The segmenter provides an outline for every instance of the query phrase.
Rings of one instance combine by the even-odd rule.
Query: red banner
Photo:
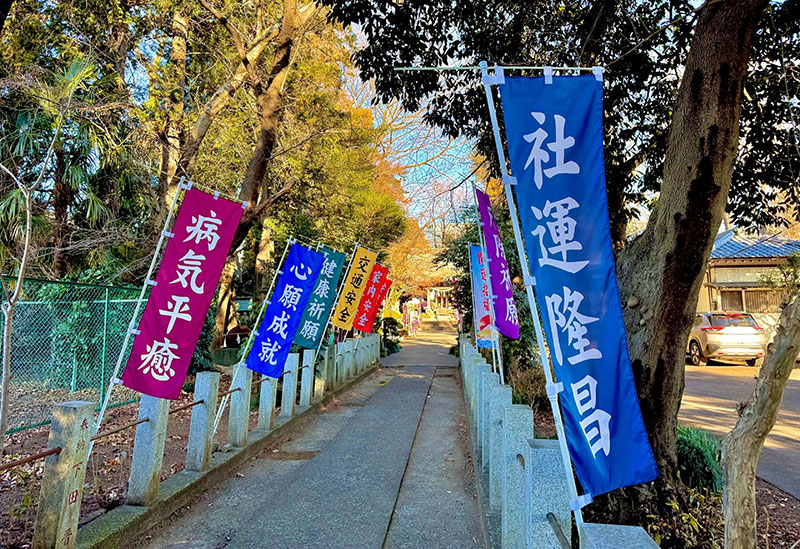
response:
[[[353,323],[353,327],[363,332],[371,332],[375,316],[380,305],[379,292],[383,281],[388,273],[389,269],[376,263],[371,271],[368,283],[361,300]]]
[[[142,317],[122,379],[124,386],[155,397],[170,399],[178,398],[226,258],[243,210],[241,205],[191,188],[185,195],[168,243],[152,290]]]

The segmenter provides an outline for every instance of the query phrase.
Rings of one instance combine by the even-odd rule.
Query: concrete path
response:
[[[757,369],[745,366],[709,365],[704,367],[686,366],[686,386],[678,420],[685,424],[699,427],[723,436],[736,424],[736,403],[747,400],[754,387]],[[758,476],[800,499],[800,369],[795,369],[787,385],[776,425],[768,436],[758,464]]]
[[[445,367],[457,361],[446,353],[455,340],[452,334],[421,335],[418,340],[404,345],[404,349],[389,361],[397,365],[377,372],[255,458],[217,488],[161,525],[138,547],[163,548],[278,548],[483,547],[480,523],[466,440],[466,425],[457,369]]]

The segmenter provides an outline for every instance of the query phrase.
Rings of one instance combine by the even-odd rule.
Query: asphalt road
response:
[[[678,420],[684,424],[699,427],[720,435],[726,434],[736,423],[736,403],[747,400],[754,387],[757,369],[745,366],[713,365],[702,367],[686,366],[686,387]],[[800,368],[795,368],[788,383],[776,424],[766,440],[758,466],[758,476],[800,499]]]

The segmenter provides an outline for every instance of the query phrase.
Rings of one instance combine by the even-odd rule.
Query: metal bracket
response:
[[[128,333],[132,335],[138,335],[142,332],[140,330],[132,328],[129,328]]]
[[[155,287],[157,285],[157,281],[149,279],[147,279],[144,284]]]
[[[167,238],[172,238],[176,235],[172,232],[167,231],[163,229],[161,235]]]
[[[594,66],[592,69],[593,74],[595,75],[595,79],[598,81],[602,82],[603,80],[603,76],[604,68],[599,66]]]
[[[214,192],[213,199],[216,200],[219,198],[220,194],[220,193],[218,190]]]
[[[548,397],[552,398],[556,396],[565,389],[562,382],[555,382],[546,384],[546,393]]]
[[[579,496],[575,499],[570,499],[570,509],[574,512],[576,512],[592,502],[591,494],[586,493]]]
[[[502,181],[504,185],[512,186],[516,186],[517,184],[517,178],[513,176],[509,175],[503,175],[502,177]]]
[[[111,383],[115,385],[120,385],[122,384],[122,380],[120,378],[116,377],[112,377],[111,379]]]
[[[248,201],[243,201],[241,205],[242,207],[242,209],[246,209],[248,205]]]
[[[524,284],[527,286],[536,286],[536,278],[528,273],[527,272],[524,276]]]
[[[178,187],[187,191],[191,189],[193,184],[191,180],[187,183],[179,183]]]
[[[544,82],[547,86],[553,83],[553,69],[551,66],[547,66],[543,68],[544,74]]]
[[[488,65],[486,61],[482,61],[479,63],[482,73],[482,80],[484,84],[491,85],[501,85],[505,83],[504,75],[504,71],[502,66],[494,65],[494,74],[489,75],[488,70]]]
[[[259,335],[259,331],[257,330],[252,330],[252,332],[254,336],[254,337],[258,337]]]

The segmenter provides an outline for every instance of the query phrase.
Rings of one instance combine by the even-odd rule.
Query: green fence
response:
[[[136,288],[104,286],[30,279],[24,279],[22,295],[14,312],[11,346],[11,373],[8,432],[14,432],[45,424],[49,421],[53,403],[69,400],[88,400],[99,404],[110,380],[140,290]],[[134,401],[138,394],[120,386],[115,386],[111,403],[118,405]],[[7,286],[14,283],[12,278],[2,275]],[[3,343],[0,339],[0,351]]]

